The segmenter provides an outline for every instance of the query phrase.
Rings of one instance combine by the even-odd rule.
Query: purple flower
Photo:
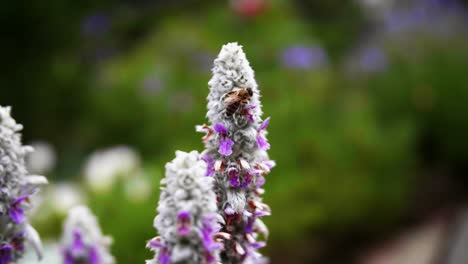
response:
[[[81,30],[83,34],[83,35],[91,37],[99,37],[105,34],[109,31],[110,27],[110,21],[108,16],[104,14],[100,13],[95,13],[84,18],[81,24]]]
[[[259,187],[263,186],[264,185],[266,181],[264,177],[262,176],[258,176],[256,182],[256,186]]]
[[[214,161],[211,157],[212,156],[207,155],[203,155],[202,157],[201,155],[201,159],[206,162],[207,166],[207,170],[205,174],[205,176],[211,176],[213,175],[215,170],[214,171],[214,166],[215,162]]]
[[[179,235],[187,235],[190,231],[191,230],[190,225],[190,213],[187,211],[181,211],[177,216],[178,222],[177,233],[178,231]]]
[[[240,186],[239,177],[239,170],[238,172],[237,168],[230,168],[229,167],[228,172],[229,181],[232,187],[238,187]]]
[[[158,260],[159,260],[159,264],[170,264],[170,259],[169,250],[168,252],[167,248],[162,249],[159,253]]]
[[[220,139],[218,152],[224,156],[228,156],[232,154],[232,147],[234,143],[228,136],[228,130],[223,125],[218,123],[219,124],[216,124],[214,128],[216,132],[220,135]]]
[[[29,196],[22,196],[17,199],[10,205],[9,214],[10,218],[17,224],[22,223],[25,219],[24,210],[21,206],[21,203]]]
[[[256,140],[258,147],[262,150],[268,150],[270,147],[270,145],[264,135],[264,131],[265,131],[269,124],[270,118],[267,118],[260,126],[257,131],[257,135]]]
[[[260,242],[255,242],[250,245],[255,249],[258,249],[266,246],[266,243],[262,241],[258,241]]]
[[[250,122],[254,122],[254,115],[252,114],[250,110],[252,110],[256,108],[256,106],[254,105],[249,105],[245,107],[244,108],[244,116],[245,114]]]
[[[0,264],[6,264],[11,263],[9,262],[13,260],[13,256],[12,254],[13,248],[9,245],[4,245],[0,246]]]
[[[232,208],[230,204],[227,204],[224,210],[224,213],[227,215],[234,215],[235,213],[234,209]]]
[[[281,62],[284,67],[292,69],[311,69],[318,68],[324,66],[327,62],[327,56],[325,52],[321,47],[317,46],[304,46],[296,45],[285,49],[282,53],[281,58]]]
[[[98,252],[96,248],[97,247],[92,246],[89,250],[88,255],[89,264],[98,264],[100,263],[99,258]]]
[[[254,173],[253,174],[252,170],[247,170],[249,171],[246,171],[243,178],[242,187],[243,188],[247,187],[252,181],[252,177]]]
[[[213,226],[213,221],[216,220],[212,217],[207,217],[203,219],[203,228],[202,226],[200,233],[201,231],[202,242],[206,252],[205,256],[208,263],[210,263],[214,261],[214,256],[212,255],[212,251],[219,250],[222,246],[215,242],[213,238],[215,232],[219,229],[217,226]]]
[[[371,47],[364,50],[361,54],[359,60],[359,66],[362,71],[367,72],[377,72],[382,71],[386,68],[388,63],[386,54],[379,48],[375,47]]]
[[[163,248],[167,246],[162,242],[160,237],[156,237],[154,238],[153,239],[149,241],[148,245],[153,248]]]
[[[150,95],[155,95],[162,91],[164,85],[161,79],[159,78],[153,74],[151,74],[143,79],[141,87],[143,92],[143,96]]]
[[[72,246],[71,251],[75,253],[76,252],[81,252],[85,250],[85,246],[83,241],[82,236],[79,230],[74,230],[73,233],[73,242]]]

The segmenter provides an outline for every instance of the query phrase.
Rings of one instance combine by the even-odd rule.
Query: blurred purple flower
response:
[[[388,64],[388,61],[387,56],[383,50],[377,47],[371,47],[363,50],[359,57],[359,67],[361,71],[366,72],[380,72],[386,69]]]
[[[212,66],[213,60],[214,62],[215,57],[214,55],[208,52],[197,52],[193,54],[193,59],[196,69],[197,69],[204,72],[210,70]]]
[[[81,23],[81,31],[84,36],[91,37],[99,37],[105,34],[109,31],[110,27],[110,20],[108,16],[108,15],[101,13],[95,13],[88,16],[84,17]]]
[[[191,111],[193,107],[193,95],[189,92],[178,92],[171,97],[169,101],[169,107],[171,111],[182,113]]]
[[[141,87],[142,91],[144,96],[149,95],[155,95],[159,93],[162,89],[163,88],[163,84],[162,80],[153,74],[150,75],[143,79]]]
[[[303,46],[297,45],[286,48],[281,55],[281,62],[284,67],[292,69],[313,69],[318,68],[323,66],[327,63],[328,59],[325,51],[321,47],[317,46]]]

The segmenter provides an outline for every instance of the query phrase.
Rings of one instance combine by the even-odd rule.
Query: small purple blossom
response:
[[[73,252],[81,252],[85,250],[85,246],[82,237],[81,232],[78,230],[74,230],[73,233],[73,242],[71,250]]]
[[[232,147],[234,143],[228,136],[228,130],[223,125],[218,123],[214,127],[215,131],[220,135],[220,139],[218,152],[223,155],[226,156],[230,156],[232,153]]]
[[[314,69],[319,68],[323,66],[327,63],[327,56],[325,52],[321,47],[317,46],[306,46],[296,45],[285,49],[281,55],[281,62],[284,67],[292,69]]]
[[[258,147],[263,150],[268,150],[270,147],[270,145],[264,135],[265,131],[269,124],[270,118],[267,118],[260,126],[258,129],[256,140]]]
[[[360,56],[359,61],[359,66],[362,71],[367,72],[379,72],[385,70],[388,64],[387,56],[386,55],[382,49],[375,47],[369,47],[371,48],[364,49]]]
[[[100,264],[100,261],[98,252],[96,247],[92,246],[89,250],[88,252],[88,256],[89,264]]]
[[[207,169],[205,175],[206,176],[211,176],[215,173],[214,166],[215,163],[212,157],[208,155],[204,155],[200,157],[207,165]]]
[[[0,247],[0,264],[6,264],[10,263],[13,259],[12,253],[13,249],[10,245],[3,245],[1,246]]]
[[[168,252],[167,248],[163,248],[160,252],[158,256],[159,264],[170,264],[170,259],[169,250]]]
[[[155,237],[157,238],[154,238],[148,242],[148,245],[153,248],[163,248],[167,246],[161,241],[160,237]]]
[[[229,168],[228,170],[228,174],[230,185],[233,187],[238,187],[240,186],[239,177],[239,172],[237,168]]]
[[[29,196],[21,196],[12,203],[9,210],[9,215],[12,220],[17,224],[22,223],[25,219],[24,210],[21,206],[21,203]]]
[[[141,86],[142,92],[143,92],[143,96],[150,95],[155,95],[159,93],[160,93],[164,86],[163,81],[155,75],[151,74],[143,79]]]
[[[186,235],[191,232],[190,223],[190,213],[187,211],[181,211],[177,216],[178,224],[177,231],[179,234],[180,235]]]
[[[224,210],[224,213],[229,216],[232,215],[236,214],[235,213],[234,209],[232,208],[230,204],[227,204]]]
[[[254,122],[254,116],[251,112],[251,110],[255,109],[257,107],[254,105],[249,105],[244,108],[244,115],[246,115],[249,121],[252,123]]]
[[[87,16],[82,20],[81,27],[82,34],[89,37],[101,37],[107,33],[109,31],[110,27],[110,20],[108,16],[108,15],[101,13],[97,13]]]
[[[221,249],[221,245],[214,240],[213,237],[216,232],[219,231],[219,225],[214,221],[216,221],[214,217],[205,217],[203,220],[203,226],[200,231],[203,245],[205,249],[205,258],[208,263],[212,263],[215,259],[213,255],[213,252],[217,250]]]
[[[240,187],[244,188],[248,186],[252,181],[252,177],[254,174],[255,173],[251,170],[249,170],[245,172],[243,179],[242,186]]]
[[[262,176],[258,176],[256,182],[256,186],[259,187],[263,186],[264,185],[266,181],[264,177]]]

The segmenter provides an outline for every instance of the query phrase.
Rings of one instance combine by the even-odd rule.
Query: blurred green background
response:
[[[360,250],[437,210],[464,202],[468,183],[465,177],[468,161],[468,45],[468,19],[465,1],[435,0],[395,1],[337,0],[234,0],[230,1],[198,0],[104,0],[10,2],[2,3],[0,19],[4,32],[1,45],[2,63],[0,74],[0,105],[12,105],[14,118],[24,125],[23,139],[25,143],[45,142],[55,151],[55,162],[44,170],[51,183],[43,196],[58,186],[69,186],[53,198],[43,199],[34,221],[45,240],[57,240],[61,231],[61,222],[69,205],[77,201],[87,203],[99,217],[104,232],[114,237],[112,252],[120,263],[142,263],[151,256],[144,243],[157,234],[152,225],[159,194],[159,180],[164,176],[164,164],[173,158],[175,150],[202,150],[201,135],[195,132],[194,126],[205,122],[206,100],[212,62],[223,44],[234,41],[242,44],[253,68],[262,93],[263,110],[272,120],[269,131],[270,155],[278,165],[267,178],[265,201],[272,207],[273,215],[265,219],[271,234],[264,252],[275,263],[350,263]],[[130,149],[131,169],[115,172],[128,175],[113,179],[110,188],[95,187],[89,178],[98,177],[85,169],[95,151],[124,145]],[[73,192],[70,203],[54,209],[54,203]],[[97,161],[102,166],[116,166],[111,162]]]

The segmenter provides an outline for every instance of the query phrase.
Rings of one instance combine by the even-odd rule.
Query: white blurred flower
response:
[[[134,150],[127,146],[119,146],[94,152],[87,161],[84,168],[84,175],[87,183],[94,191],[108,191],[116,181],[120,177],[126,178],[131,176],[138,168],[140,164],[140,157]]]
[[[60,213],[65,213],[71,208],[77,205],[81,204],[85,202],[85,196],[81,189],[80,189],[78,185],[71,183],[62,182],[52,185],[48,192],[48,200],[52,206],[54,210]]]
[[[125,192],[128,199],[135,202],[138,202],[147,200],[151,193],[151,184],[145,176],[140,174],[126,182],[125,188]]]
[[[26,160],[26,164],[28,168],[31,173],[42,174],[46,174],[52,170],[55,166],[56,162],[56,154],[53,146],[46,142],[41,141],[37,141],[30,144],[35,150],[27,156]]]

